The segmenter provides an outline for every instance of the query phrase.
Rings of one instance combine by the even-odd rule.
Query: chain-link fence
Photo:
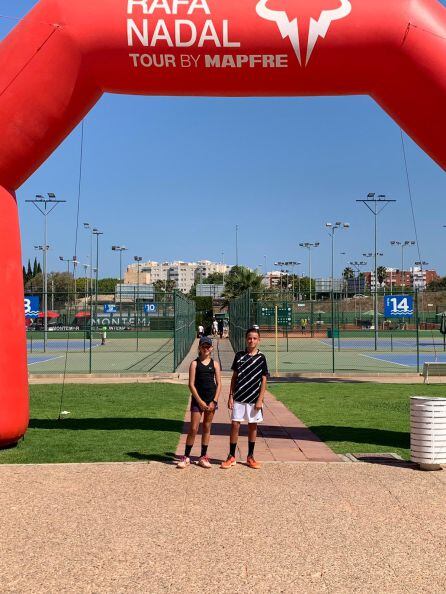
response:
[[[249,290],[246,290],[241,296],[229,302],[229,336],[231,344],[235,352],[245,349],[245,334],[250,325],[251,309],[251,294]]]
[[[286,295],[267,296],[263,294],[245,293],[230,304],[231,341],[235,349],[244,348],[244,333],[250,325],[257,324],[261,331],[261,348],[268,357],[270,368],[279,372],[341,372],[370,374],[383,373],[411,373],[421,371],[424,363],[429,361],[446,362],[445,335],[441,333],[442,325],[446,333],[446,291],[422,291],[395,295],[377,295],[376,308],[374,295],[363,295],[350,298],[323,299],[300,301],[288,299]]]
[[[190,334],[184,332],[184,309],[181,305],[176,309],[176,298],[174,293],[162,293],[146,296],[135,291],[131,294],[101,294],[97,296],[79,293],[48,293],[48,307],[45,330],[44,300],[42,294],[25,295],[25,320],[27,328],[27,343],[29,371],[36,374],[57,373],[151,373],[170,372],[176,370],[178,358],[184,354]]]
[[[195,302],[188,299],[179,292],[175,292],[174,297],[175,325],[174,328],[174,369],[176,369],[189,351],[195,338],[196,330],[196,311]]]

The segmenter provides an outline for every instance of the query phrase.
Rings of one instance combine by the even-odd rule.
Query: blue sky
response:
[[[388,206],[379,219],[379,250],[384,253],[382,264],[400,268],[401,251],[390,246],[390,240],[415,240],[398,126],[368,97],[232,99],[141,97],[105,95],[86,118],[78,257],[81,262],[88,263],[89,239],[81,224],[86,220],[104,232],[100,242],[100,276],[119,276],[118,255],[110,250],[113,243],[128,246],[126,263],[138,254],[145,260],[220,260],[223,251],[226,263],[235,264],[235,224],[239,225],[239,262],[253,268],[264,263],[265,254],[269,271],[276,260],[301,260],[300,272],[307,273],[307,252],[298,247],[298,242],[321,242],[312,259],[313,275],[326,277],[330,269],[330,240],[325,228],[325,221],[349,221],[351,228],[336,235],[334,272],[339,273],[350,260],[363,260],[362,252],[373,251],[373,218],[365,206],[354,202],[374,190],[398,201]],[[64,270],[58,256],[71,257],[74,252],[80,142],[79,126],[46,162],[18,191],[24,261],[35,256],[34,244],[43,243],[43,218],[24,200],[49,191],[68,201],[49,216],[49,269]],[[446,174],[409,139],[405,137],[421,256],[442,275],[446,274],[443,246],[446,242]],[[0,0],[0,14],[21,18],[35,3],[31,0]],[[13,27],[15,21],[0,17],[0,39]],[[405,268],[419,258],[416,248],[405,250]]]

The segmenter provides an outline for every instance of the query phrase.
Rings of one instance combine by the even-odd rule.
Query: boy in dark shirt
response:
[[[263,421],[263,415],[262,411],[264,395],[266,388],[268,370],[265,356],[259,351],[258,346],[260,339],[259,328],[249,328],[246,334],[246,350],[238,352],[235,356],[232,367],[233,373],[228,402],[228,407],[232,412],[232,422],[230,440],[230,451],[227,459],[221,464],[221,468],[228,469],[236,464],[235,453],[239,433],[240,423],[245,419],[248,423],[248,451],[247,464],[250,468],[257,469],[261,466],[254,458],[254,450],[257,432],[257,424]]]

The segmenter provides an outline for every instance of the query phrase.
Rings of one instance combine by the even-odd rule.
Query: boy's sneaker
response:
[[[228,469],[236,465],[236,460],[234,456],[229,455],[227,459],[221,463],[221,468],[224,469]]]
[[[259,469],[261,468],[261,464],[258,462],[252,457],[248,457],[247,460],[247,466],[252,469]]]
[[[182,469],[183,469],[188,465],[190,464],[190,458],[185,456],[181,456],[177,464],[177,468]]]
[[[198,461],[198,465],[203,468],[211,468],[211,464],[208,456],[206,454],[205,456],[201,456]]]

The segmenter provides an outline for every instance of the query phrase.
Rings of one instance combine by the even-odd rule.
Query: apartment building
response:
[[[204,279],[213,273],[228,273],[231,267],[222,263],[215,263],[208,260],[202,260],[197,262],[185,262],[181,261],[167,262],[161,262],[149,261],[139,263],[139,274],[138,272],[138,263],[133,263],[127,266],[124,278],[124,284],[137,284],[139,275],[139,284],[153,284],[159,280],[168,281],[166,280],[174,281],[176,288],[185,293],[188,293],[194,284],[196,279],[199,281]]]
[[[393,268],[386,268],[386,275],[382,285],[391,290],[395,287],[407,287],[409,290],[415,288],[419,290],[425,289],[432,281],[440,278],[438,274],[435,270],[428,270],[415,266],[403,271]],[[373,291],[375,287],[375,278],[374,271],[369,272],[365,272],[364,275],[366,287]]]

